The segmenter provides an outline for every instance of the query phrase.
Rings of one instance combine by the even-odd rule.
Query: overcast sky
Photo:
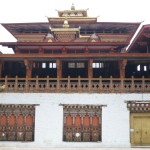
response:
[[[0,23],[15,23],[36,22],[47,22],[47,20],[46,16],[52,17],[57,16],[56,8],[58,10],[63,10],[70,9],[72,3],[74,3],[77,10],[78,9],[85,9],[89,8],[88,12],[88,16],[92,17],[96,17],[99,16],[98,21],[101,22],[140,22],[144,21],[143,24],[150,24],[150,0],[1,0],[0,5]],[[0,25],[0,42],[14,42],[17,40],[9,33]],[[8,53],[11,52],[7,49],[0,46],[0,50],[4,53]]]

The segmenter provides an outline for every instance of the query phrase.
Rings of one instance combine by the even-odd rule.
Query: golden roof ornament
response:
[[[69,26],[67,18],[65,18],[63,26],[63,28],[69,28]]]
[[[75,7],[74,3],[72,3],[71,8],[70,10],[57,10],[59,18],[60,17],[65,17],[65,16],[70,17],[67,19],[71,20],[69,19],[72,18],[79,17],[77,18],[81,17],[85,17],[88,18],[87,14],[87,10],[89,9],[75,9]]]
[[[48,33],[46,37],[47,38],[54,38],[52,34]],[[50,29],[51,29],[51,28],[50,27]]]
[[[73,3],[72,2],[71,10],[75,10],[75,7]]]
[[[93,33],[90,37],[90,39],[98,39],[99,37],[95,34],[97,33]]]

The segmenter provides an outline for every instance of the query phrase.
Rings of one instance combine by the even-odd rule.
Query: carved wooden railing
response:
[[[101,133],[100,126],[64,126],[64,139],[62,140],[66,141],[70,141],[79,142],[83,141],[84,142],[90,142],[90,141],[94,142],[101,141]]]
[[[48,78],[50,77],[44,78],[38,78],[38,76],[35,78],[27,78],[29,77],[23,78],[18,78],[17,76],[14,78],[10,78],[4,77],[6,78],[0,78],[0,91],[3,92],[40,92],[57,93],[61,92],[84,93],[130,93],[136,93],[140,92],[145,93],[149,93],[150,91],[150,78],[143,78],[145,77],[139,78],[133,78],[135,77],[127,78],[111,78],[113,77],[107,78],[101,78],[103,77],[95,78],[79,78],[81,77],[75,78],[69,78],[71,77],[65,78]]]

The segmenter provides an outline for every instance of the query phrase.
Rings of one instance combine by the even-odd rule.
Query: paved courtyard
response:
[[[0,150],[150,150],[150,147],[139,147],[137,148],[138,147],[134,148],[136,147],[130,148],[28,148],[14,147],[0,147]]]

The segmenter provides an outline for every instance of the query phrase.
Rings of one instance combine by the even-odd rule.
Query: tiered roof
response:
[[[17,42],[6,43],[4,42],[0,44],[6,46],[13,48],[16,52],[15,46],[29,46],[35,49],[37,45],[43,46],[42,48],[47,45],[51,46],[55,46],[62,45],[63,43],[67,46],[68,45],[73,46],[78,45],[85,46],[85,44],[89,45],[97,45],[99,49],[105,49],[109,47],[108,51],[111,51],[113,49],[114,52],[121,52],[123,48],[125,48],[129,43],[131,39],[135,33],[141,22],[132,23],[104,22],[97,22],[97,17],[88,17],[87,9],[80,10],[76,10],[74,5],[72,5],[70,10],[57,10],[58,14],[58,17],[48,17],[49,22],[33,23],[18,23],[2,24],[17,40]]]

